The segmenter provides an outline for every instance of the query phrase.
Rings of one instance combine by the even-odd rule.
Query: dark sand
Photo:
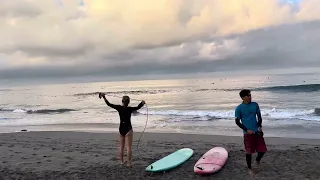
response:
[[[139,156],[136,145],[140,134],[136,132],[133,144],[133,167],[128,167],[120,165],[118,158],[118,134],[110,133],[57,132],[23,132],[19,133],[1,134],[0,141],[0,165],[0,179],[43,179],[47,180],[70,179],[104,179],[108,180],[115,179],[119,180],[124,179],[212,179],[249,179],[246,168],[245,155],[242,138],[238,137],[214,136],[179,134],[165,134],[145,133],[140,144],[140,152],[142,157]],[[266,138],[266,142],[268,146],[268,151],[265,155],[261,163],[261,170],[256,175],[255,179],[263,180],[266,179],[286,179],[290,180],[297,179],[320,179],[320,140],[295,139],[273,138]],[[208,150],[215,146],[224,146],[229,152],[229,158],[227,164],[221,171],[216,174],[208,176],[201,176],[193,173],[193,167],[197,160]],[[164,173],[149,173],[144,170],[151,163],[179,149],[179,148],[189,147],[194,149],[194,155],[186,162],[174,170]]]

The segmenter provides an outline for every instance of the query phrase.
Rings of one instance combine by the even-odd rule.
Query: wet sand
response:
[[[134,133],[133,152],[133,167],[127,167],[120,164],[118,157],[118,134],[114,133],[57,132],[20,132],[16,133],[1,134],[0,141],[0,179],[44,179],[48,180],[69,179],[115,179],[119,180],[124,179],[213,179],[250,179],[247,172],[243,142],[242,137],[184,134],[154,133],[145,133],[142,138],[139,147],[140,157],[137,148],[137,141],[141,133]],[[286,179],[290,180],[297,179],[320,179],[320,140],[310,139],[266,138],[268,150],[261,162],[261,166],[254,179],[264,180],[265,179]],[[216,174],[205,176],[197,175],[193,173],[193,167],[197,160],[208,150],[215,146],[223,146],[228,150],[229,154],[228,162],[222,170]],[[145,169],[149,164],[179,149],[186,147],[194,149],[194,154],[190,159],[180,166],[170,171],[163,173],[154,173],[146,172]],[[256,154],[252,157],[256,158]]]

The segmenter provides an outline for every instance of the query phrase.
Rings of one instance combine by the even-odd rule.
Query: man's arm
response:
[[[247,128],[240,122],[241,116],[241,112],[238,106],[235,111],[235,121],[238,126],[239,127],[243,130],[247,132]]]
[[[239,127],[243,130],[247,132],[247,128],[241,123],[239,118],[237,117],[236,116],[235,121],[238,126]]]
[[[258,103],[257,106],[257,112],[256,112],[258,119],[258,127],[262,128],[262,118],[260,109]]]

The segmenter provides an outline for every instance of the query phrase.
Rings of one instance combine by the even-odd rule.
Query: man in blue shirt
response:
[[[251,169],[251,165],[252,153],[258,152],[256,160],[258,166],[260,161],[264,154],[267,150],[265,142],[263,137],[262,126],[262,119],[260,109],[258,103],[251,101],[251,90],[245,89],[240,91],[239,95],[243,101],[241,104],[236,107],[235,112],[235,120],[237,125],[243,130],[244,138],[244,144],[246,152],[246,158],[249,174],[254,175]],[[257,119],[258,116],[258,121]]]

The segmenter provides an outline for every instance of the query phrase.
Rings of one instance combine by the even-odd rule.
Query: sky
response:
[[[183,73],[269,69],[279,68],[320,67],[320,53],[319,49],[320,37],[320,0],[159,0],[155,1],[145,0],[18,0],[11,1],[0,0],[0,79],[18,78],[65,77],[74,77],[94,75],[107,76]]]

